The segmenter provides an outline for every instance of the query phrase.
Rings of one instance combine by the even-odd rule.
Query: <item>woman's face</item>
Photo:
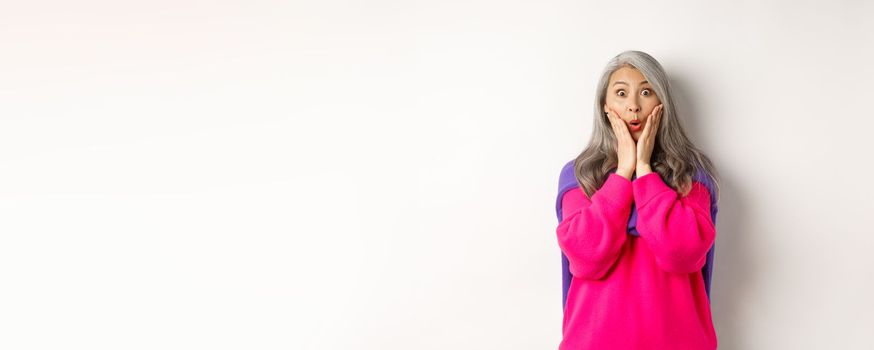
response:
[[[635,68],[626,66],[616,70],[611,75],[608,84],[604,108],[606,113],[611,110],[621,117],[636,143],[641,134],[648,117],[654,108],[661,103],[654,90],[640,71]],[[631,121],[641,121],[638,127],[633,127]]]

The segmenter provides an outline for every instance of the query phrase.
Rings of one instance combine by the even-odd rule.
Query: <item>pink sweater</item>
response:
[[[590,200],[579,187],[567,191],[562,198],[562,220],[556,229],[560,248],[568,258],[572,279],[564,312],[560,350],[581,349],[681,349],[685,350],[716,349],[717,339],[711,316],[710,306],[701,271],[708,251],[714,242],[716,231],[710,215],[710,195],[704,184],[695,181],[689,195],[682,197],[664,182],[658,173],[651,172],[632,181],[612,172],[601,188],[595,192]],[[625,233],[633,201],[636,207],[638,237]]]

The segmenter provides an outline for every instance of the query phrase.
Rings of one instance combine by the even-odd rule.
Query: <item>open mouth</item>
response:
[[[632,131],[637,131],[641,129],[641,125],[642,125],[640,121],[635,121],[633,122],[629,122],[629,127],[630,127]]]

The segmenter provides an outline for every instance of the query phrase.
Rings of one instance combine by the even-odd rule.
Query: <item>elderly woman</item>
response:
[[[608,62],[598,85],[592,134],[586,148],[562,169],[556,206],[559,223],[556,231],[564,269],[563,318],[561,349],[717,349],[717,339],[710,312],[710,280],[715,246],[718,187],[716,171],[709,158],[691,143],[681,125],[665,71],[653,57],[641,51],[625,51]]]

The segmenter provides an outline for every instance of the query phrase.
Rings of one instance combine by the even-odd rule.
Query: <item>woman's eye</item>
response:
[[[641,92],[644,96],[648,96],[652,94],[653,93],[649,90],[651,89],[645,89]],[[617,95],[620,96],[625,96],[625,91],[623,90],[617,90]]]

